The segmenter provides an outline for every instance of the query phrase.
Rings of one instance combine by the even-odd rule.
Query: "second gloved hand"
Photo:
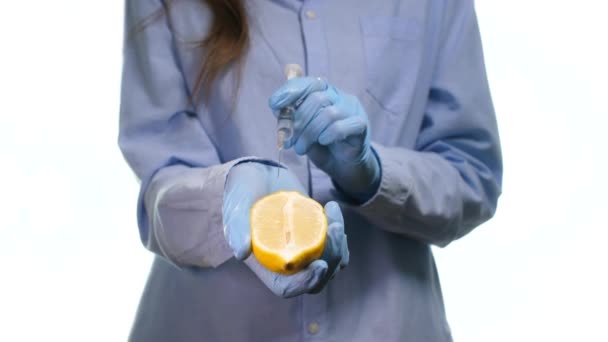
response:
[[[270,97],[269,105],[275,114],[287,106],[292,106],[297,108],[294,114],[294,131],[292,139],[286,142],[285,148],[293,147],[296,153],[300,155],[306,154],[314,164],[329,175],[340,190],[359,202],[363,202],[371,197],[379,186],[381,172],[379,163],[370,145],[369,122],[365,111],[356,97],[342,92],[319,78],[304,77],[289,80]]]
[[[243,260],[265,285],[276,295],[287,298],[306,293],[315,293],[320,291],[332,277],[348,264],[349,254],[342,215],[339,206],[334,202],[326,203],[325,210],[328,221],[328,230],[323,254],[320,259],[313,262],[306,268],[293,275],[283,275],[270,271],[260,264],[251,252],[250,207],[260,198],[280,190],[294,190],[306,195],[304,188],[293,173],[286,169],[281,169],[277,178],[277,167],[268,165],[253,161],[239,164],[233,167],[229,172],[225,187],[223,213],[224,230],[225,236],[237,259]]]

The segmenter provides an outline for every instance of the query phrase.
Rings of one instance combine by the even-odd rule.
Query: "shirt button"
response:
[[[306,17],[309,19],[315,19],[316,17],[316,12],[312,11],[313,10],[309,10],[305,12]]]
[[[308,325],[308,332],[311,334],[315,334],[319,332],[320,328],[319,324],[315,322],[313,322]]]

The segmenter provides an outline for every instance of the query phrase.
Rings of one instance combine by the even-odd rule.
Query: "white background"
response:
[[[134,208],[138,187],[116,146],[120,79],[123,1],[29,1],[7,1],[0,11],[0,251],[0,341],[125,341],[151,261],[151,255],[139,244]],[[504,191],[496,218],[436,254],[451,326],[456,341],[608,341],[608,306],[606,197],[608,168],[606,147],[608,54],[606,11],[602,1],[477,1],[477,7],[484,43],[487,66],[501,131],[505,168]]]

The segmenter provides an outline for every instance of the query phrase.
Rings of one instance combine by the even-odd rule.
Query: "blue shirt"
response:
[[[452,341],[430,245],[445,246],[493,216],[501,189],[502,167],[498,133],[485,71],[478,28],[472,0],[455,1],[441,0],[378,1],[356,0],[246,0],[251,32],[251,46],[245,60],[240,89],[234,94],[235,69],[224,74],[215,85],[209,102],[188,102],[200,64],[201,50],[191,43],[205,36],[212,16],[199,1],[176,1],[169,14],[151,21],[143,31],[131,30],[142,20],[165,4],[160,0],[126,1],[126,26],[119,143],[127,162],[142,182],[137,214],[142,241],[156,256],[129,339],[137,341]],[[234,259],[223,235],[222,211],[223,185],[231,166],[244,159],[276,160],[275,119],[267,105],[268,98],[284,81],[282,67],[289,62],[304,65],[307,75],[324,77],[336,87],[359,98],[369,117],[372,141],[383,171],[379,189],[368,202],[358,205],[342,202],[351,263],[319,294],[282,299],[272,294],[243,263]],[[328,175],[289,149],[283,160],[319,203],[340,199]]]

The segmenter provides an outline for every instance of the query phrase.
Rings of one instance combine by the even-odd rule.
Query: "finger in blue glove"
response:
[[[284,275],[270,271],[258,262],[255,256],[251,255],[245,262],[261,281],[276,295],[284,298],[288,298],[307,293],[318,287],[321,282],[325,277],[328,270],[328,264],[323,260],[317,260],[308,265],[306,268],[293,275]]]
[[[328,270],[324,276],[319,282],[317,286],[309,293],[317,293],[321,291],[329,281],[335,277],[341,269],[345,268],[349,262],[349,253],[347,241],[347,237],[344,231],[344,222],[340,208],[337,203],[332,201],[325,204],[325,212],[328,219],[328,230],[326,242],[323,253],[320,259],[326,262],[328,266]]]

